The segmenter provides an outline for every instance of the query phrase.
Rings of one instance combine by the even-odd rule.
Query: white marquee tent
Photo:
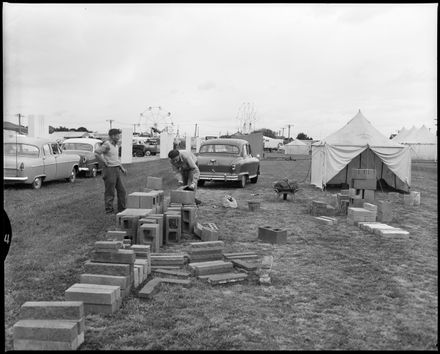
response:
[[[304,155],[305,154],[309,155],[309,149],[308,145],[303,142],[302,142],[297,139],[295,139],[289,143],[284,145],[284,153],[287,154],[300,154]]]
[[[350,183],[352,169],[367,168],[376,169],[377,180],[383,180],[390,186],[400,190],[408,191],[411,184],[411,155],[408,147],[393,141],[386,137],[370,124],[360,111],[342,128],[320,141],[312,144],[311,183],[317,187],[322,188],[329,184]]]
[[[399,143],[410,146],[412,160],[430,160],[437,161],[437,136],[430,132],[424,124],[422,127],[418,129],[414,127],[408,131],[404,134],[400,134],[396,135],[393,140]]]

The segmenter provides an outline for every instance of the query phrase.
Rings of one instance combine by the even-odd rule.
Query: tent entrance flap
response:
[[[327,182],[327,185],[338,184],[346,184],[351,185],[352,175],[352,169],[375,169],[376,173],[377,179],[382,179],[390,186],[398,190],[408,191],[408,187],[406,183],[396,176],[390,169],[369,147],[362,152],[356,156],[341,170]]]

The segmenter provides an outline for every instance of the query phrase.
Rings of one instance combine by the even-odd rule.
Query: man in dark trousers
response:
[[[99,161],[104,165],[102,174],[105,186],[104,200],[105,202],[105,210],[107,214],[114,213],[113,204],[116,188],[118,212],[123,211],[126,207],[126,192],[121,173],[125,175],[127,170],[122,165],[119,159],[119,151],[120,129],[110,129],[108,134],[109,136],[109,140],[105,141],[100,147],[95,150],[95,155]]]
[[[200,176],[200,172],[197,163],[197,159],[195,155],[191,152],[182,150],[172,149],[168,154],[172,167],[179,184],[183,189],[196,191],[197,187],[197,183]],[[196,198],[196,204],[202,203]]]

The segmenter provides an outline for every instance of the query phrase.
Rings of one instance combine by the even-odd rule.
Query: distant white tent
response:
[[[371,124],[360,111],[342,128],[320,141],[312,144],[311,183],[320,188],[330,184],[350,183],[351,179],[352,169],[367,168],[376,169],[377,180],[383,180],[389,185],[397,189],[408,191],[411,184],[411,157],[409,147],[405,146],[387,138],[375,128]]]
[[[263,145],[264,149],[279,149],[283,144],[283,139],[277,139],[265,136],[263,136]]]
[[[409,146],[410,148],[412,160],[426,160],[437,161],[437,136],[430,132],[427,127],[424,125],[418,129],[414,127],[405,134],[401,136],[398,135],[393,139],[402,144]]]
[[[400,139],[406,135],[409,131],[409,129],[407,129],[404,127],[402,127],[402,129],[398,131],[398,134],[392,138],[395,141],[400,142],[400,140],[398,139]]]
[[[287,154],[300,154],[304,155],[305,154],[309,154],[309,149],[308,145],[303,142],[302,142],[297,139],[295,139],[289,143],[284,145],[284,153]]]

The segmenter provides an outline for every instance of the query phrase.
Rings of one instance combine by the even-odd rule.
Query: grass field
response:
[[[421,205],[417,208],[395,203],[393,224],[410,232],[409,240],[384,239],[347,224],[343,216],[336,227],[316,224],[308,213],[308,206],[312,200],[330,201],[329,196],[337,191],[321,191],[308,184],[310,159],[287,160],[273,158],[261,161],[261,175],[257,184],[248,184],[244,190],[213,182],[199,189],[198,197],[203,202],[198,211],[199,222],[214,222],[220,228],[220,239],[225,242],[225,252],[254,251],[261,255],[273,255],[272,285],[265,287],[251,282],[218,286],[211,286],[196,280],[191,288],[164,285],[151,301],[139,299],[134,291],[124,302],[120,310],[112,315],[87,315],[85,341],[80,350],[308,350],[437,350],[438,326],[438,237],[437,163],[414,163],[412,170],[412,189],[421,192]],[[17,321],[20,307],[26,301],[64,300],[64,291],[79,279],[85,261],[91,258],[94,241],[103,240],[106,231],[114,228],[116,216],[104,214],[102,178],[92,179],[79,178],[73,185],[62,182],[49,183],[40,190],[9,186],[4,188],[4,208],[10,218],[13,230],[11,247],[4,265],[5,325],[5,350],[12,350],[12,326]],[[127,165],[126,187],[129,193],[140,190],[146,183],[146,175],[163,177],[165,196],[175,187],[167,159]],[[275,246],[257,242],[258,227],[267,225],[286,228],[288,232],[288,244]],[[293,199],[277,199],[271,188],[272,183],[283,177],[298,181],[302,189]],[[163,248],[165,252],[188,250],[188,242],[194,242],[197,238],[185,237],[182,243]],[[225,194],[232,195],[238,202],[238,209],[222,208],[221,199]],[[253,212],[248,210],[247,200],[261,200],[261,211]],[[376,199],[385,199],[387,194],[377,191]]]

